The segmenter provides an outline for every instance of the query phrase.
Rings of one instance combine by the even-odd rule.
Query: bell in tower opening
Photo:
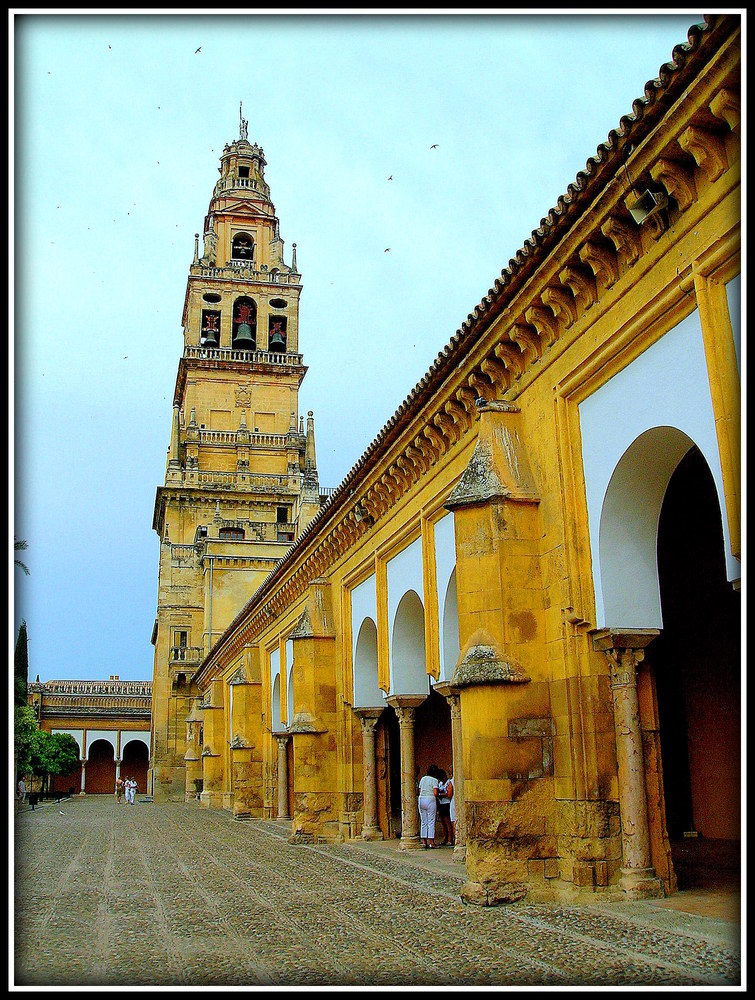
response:
[[[207,348],[217,348],[219,344],[220,313],[215,311],[203,310],[201,322],[201,346]]]
[[[270,320],[268,347],[269,352],[274,353],[276,352],[285,353],[286,349],[286,322],[284,317],[275,317]]]
[[[232,348],[238,350],[256,350],[256,306],[253,300],[248,298],[240,298],[234,303],[233,315]]]

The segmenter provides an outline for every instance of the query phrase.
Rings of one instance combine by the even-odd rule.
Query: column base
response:
[[[642,869],[634,869],[622,868],[620,874],[619,885],[628,898],[634,899],[655,898],[662,898],[665,894],[663,885],[654,868],[650,867]]]
[[[383,835],[381,830],[377,827],[363,827],[361,834],[361,839],[370,841],[377,840],[384,840]]]
[[[79,793],[80,796],[85,796],[86,794],[84,790],[81,790]]]
[[[412,850],[417,850],[422,848],[422,844],[419,835],[404,838],[403,836],[399,843],[399,850],[403,851]]]

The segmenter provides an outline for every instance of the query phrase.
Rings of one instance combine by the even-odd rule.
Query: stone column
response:
[[[377,786],[375,729],[383,708],[357,710],[361,725],[363,740],[363,814],[362,838],[366,840],[384,839],[378,824],[377,817]]]
[[[416,707],[425,700],[425,696],[393,696],[387,700],[396,712],[399,722],[400,734],[402,820],[402,830],[399,849],[404,850],[418,849],[420,845],[419,828],[419,818],[415,780],[414,724]]]
[[[452,732],[453,774],[455,823],[455,841],[453,851],[453,860],[463,863],[466,858],[466,829],[464,795],[464,771],[462,741],[460,696],[458,691],[453,688],[449,682],[441,682],[435,685],[435,690],[445,698],[449,705],[451,714]]]
[[[287,746],[290,736],[288,733],[273,733],[278,745],[278,819],[290,819],[288,808],[288,775]]]
[[[651,863],[650,841],[644,759],[637,687],[637,664],[644,658],[644,647],[659,633],[651,629],[620,633],[613,630],[602,630],[593,637],[593,647],[605,653],[610,663],[617,759],[623,859],[620,882],[622,889],[631,897],[663,896],[663,887]]]
[[[81,763],[81,784],[80,795],[85,795],[85,770],[86,760],[82,758]]]
[[[116,781],[120,776],[121,760],[120,758],[116,758],[115,762],[116,768]]]

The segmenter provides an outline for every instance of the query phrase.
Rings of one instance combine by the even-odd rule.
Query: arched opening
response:
[[[456,579],[456,568],[454,567],[447,587],[443,606],[441,662],[441,677],[445,680],[451,681],[460,653],[460,649]]]
[[[372,618],[365,618],[359,630],[354,658],[353,677],[353,708],[378,708],[383,706],[384,702],[383,694],[378,684],[377,639],[377,628]]]
[[[624,628],[662,628],[656,552],[659,514],[668,483],[676,467],[695,442],[676,427],[660,426],[641,433],[626,450],[617,464],[606,490],[600,517],[599,544],[600,576],[606,626]]]
[[[286,349],[287,333],[287,318],[284,316],[269,316],[268,343],[268,351],[274,353],[285,353]]]
[[[414,590],[410,590],[402,597],[395,615],[391,648],[391,695],[426,695],[428,691],[428,677],[426,669],[424,630],[424,610],[422,602]]]
[[[645,658],[656,684],[666,825],[679,889],[739,882],[739,853],[741,833],[740,717],[741,705],[741,596],[726,579],[721,512],[713,478],[701,451],[692,446],[673,473],[663,500],[658,526],[658,567],[663,620],[663,631],[648,647]]]
[[[453,758],[452,735],[450,708],[445,698],[432,689],[429,695],[416,710],[415,721],[415,765],[420,776],[426,773],[429,766],[433,764],[444,771],[449,778],[453,772]],[[443,826],[438,815],[436,826],[436,845],[442,845],[445,840]]]
[[[232,349],[239,350],[256,350],[256,342],[257,310],[256,303],[251,298],[243,297],[236,300],[233,307],[232,326]]]
[[[254,241],[250,235],[246,233],[239,233],[234,237],[232,242],[231,259],[235,261],[253,262],[254,254]],[[246,175],[248,178],[248,167],[246,167]]]
[[[276,674],[273,685],[271,703],[271,724],[272,732],[280,732],[284,728],[281,721],[280,683],[280,675]]]
[[[136,780],[138,793],[145,793],[147,789],[147,774],[149,762],[149,753],[147,745],[141,739],[131,739],[122,749],[121,775],[124,779],[129,776]]]
[[[115,776],[116,770],[114,750],[112,745],[108,740],[97,739],[87,749],[87,758],[85,770],[85,786],[84,790],[86,794],[113,794],[115,786]]]

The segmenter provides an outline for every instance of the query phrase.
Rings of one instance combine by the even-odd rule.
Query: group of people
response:
[[[445,835],[445,840],[439,846],[455,842],[455,812],[453,776],[448,777],[445,771],[432,763],[418,782],[418,806],[420,818],[420,838],[425,849],[435,849],[435,837],[436,817],[440,819]]]
[[[116,801],[120,803],[122,794],[125,796],[125,803],[134,805],[135,801],[135,796],[137,789],[137,782],[133,777],[127,776],[125,780],[118,776],[115,785],[115,793]]]

